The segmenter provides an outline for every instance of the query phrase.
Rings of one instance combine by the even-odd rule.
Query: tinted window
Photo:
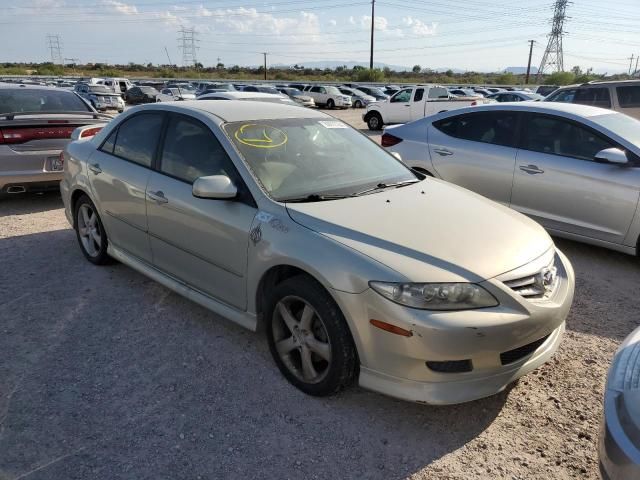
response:
[[[144,166],[150,167],[152,162],[163,122],[163,114],[150,113],[137,115],[123,122],[119,127],[114,150],[114,154],[125,159]]]
[[[117,132],[117,128],[112,131],[112,132],[107,139],[103,144],[101,148],[102,151],[113,154],[113,152],[116,139]]]
[[[88,112],[92,110],[77,96],[71,92],[65,91],[30,89],[4,89],[0,90],[0,113],[35,112],[55,112],[78,111]]]
[[[255,87],[249,86],[244,88],[244,91],[251,92],[256,92],[259,90]]]
[[[598,151],[615,146],[590,130],[563,119],[549,116],[537,116],[533,115],[528,118],[526,126],[523,130],[522,148],[533,151],[577,158],[585,160],[593,160]]]
[[[423,99],[424,95],[424,90],[423,88],[419,88],[417,89],[416,89],[414,97],[414,102],[420,101]]]
[[[430,89],[428,94],[428,98],[448,98],[449,94],[446,88],[440,87],[435,87]]]
[[[223,148],[210,130],[200,123],[182,116],[172,116],[166,134],[161,160],[160,170],[164,173],[191,183],[199,177],[213,175],[223,175],[232,176],[232,166]]]
[[[435,122],[433,125],[439,130],[448,135],[465,140],[508,146],[514,145],[517,122],[516,112],[478,112],[449,118]]]
[[[393,97],[392,96],[391,102],[405,103],[410,101],[412,92],[411,90],[402,90]]]
[[[572,103],[575,97],[576,89],[566,89],[568,90],[563,90],[555,93],[547,98],[547,101],[559,102],[568,103]]]
[[[320,87],[311,87],[310,91],[313,92],[319,93],[321,91]]]
[[[618,96],[618,100],[620,107],[625,108],[640,108],[640,85],[635,86],[629,86],[617,87],[616,90]]]
[[[611,104],[609,90],[608,88],[581,88],[577,89],[573,103],[588,105],[604,108],[610,108]]]

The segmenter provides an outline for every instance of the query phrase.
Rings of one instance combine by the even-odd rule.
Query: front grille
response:
[[[473,370],[471,360],[467,359],[466,360],[448,361],[427,361],[426,364],[429,369],[436,372],[441,373],[460,373],[469,372]]]
[[[523,346],[501,353],[500,357],[502,365],[505,365],[513,363],[531,354],[545,342],[549,337],[549,335],[547,335],[540,339]]]
[[[555,263],[555,257],[552,262],[546,267],[537,273],[520,278],[504,281],[504,284],[523,297],[530,299],[539,299],[551,296],[557,287],[559,282],[559,277]]]

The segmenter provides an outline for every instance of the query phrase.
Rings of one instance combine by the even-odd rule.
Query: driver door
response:
[[[386,109],[386,115],[384,119],[384,123],[404,123],[411,120],[411,105],[412,89],[404,89],[394,95],[389,101],[389,103]]]
[[[616,243],[622,243],[634,216],[640,192],[640,168],[632,164],[620,165],[598,162],[594,160],[597,153],[604,149],[618,146],[609,138],[581,124],[556,116],[526,113],[523,118],[521,143],[516,158],[511,207],[530,216],[547,228]]]

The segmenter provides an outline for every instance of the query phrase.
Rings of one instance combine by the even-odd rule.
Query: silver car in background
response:
[[[392,152],[397,153],[408,166],[469,189],[512,208],[533,218],[555,235],[589,243],[631,254],[637,254],[640,235],[640,213],[637,208],[640,195],[640,121],[626,115],[595,107],[571,104],[539,102],[522,102],[471,107],[442,113],[397,127],[386,128],[381,144]]]
[[[101,123],[112,117],[103,114],[99,114],[74,93],[67,90],[52,87],[0,84],[0,196],[30,192],[35,192],[52,190],[57,191],[62,178],[63,162],[60,154],[65,145],[70,141],[73,132],[77,127]]]
[[[71,143],[65,153],[65,176],[60,185],[67,218],[76,230],[78,244],[88,261],[101,265],[113,257],[186,297],[250,329],[265,328],[272,356],[281,372],[294,386],[311,395],[330,395],[358,379],[361,386],[406,400],[435,404],[458,403],[492,395],[548,360],[559,346],[574,293],[574,274],[569,262],[539,225],[522,215],[458,187],[416,174],[351,126],[321,112],[290,105],[245,101],[197,101],[147,105],[132,108],[112,121],[92,139]]]
[[[625,480],[640,479],[640,326],[627,337],[617,350],[608,374],[604,397],[604,412],[599,442],[600,471],[604,480]]]

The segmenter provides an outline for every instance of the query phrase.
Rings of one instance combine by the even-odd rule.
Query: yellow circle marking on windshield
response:
[[[257,124],[245,124],[236,131],[234,137],[241,143],[256,148],[277,148],[287,143],[288,139],[287,134],[283,131],[273,126]]]

